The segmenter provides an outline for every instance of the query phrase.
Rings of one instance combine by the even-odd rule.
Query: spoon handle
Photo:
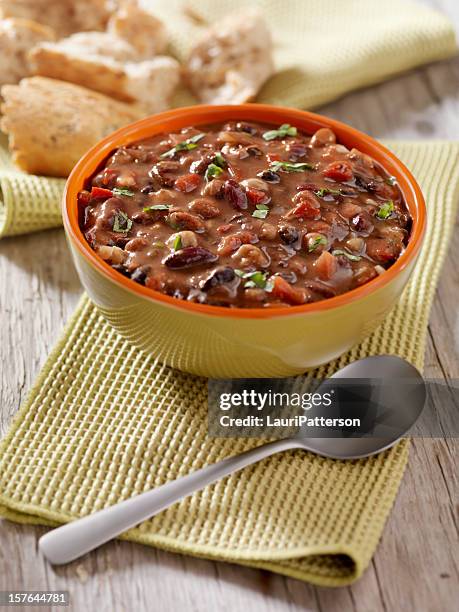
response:
[[[222,478],[278,452],[299,447],[298,443],[290,438],[265,444],[240,454],[207,466],[190,474],[83,518],[69,523],[49,532],[39,539],[39,549],[52,564],[62,564],[67,563],[90,551],[165,509],[187,496]]]

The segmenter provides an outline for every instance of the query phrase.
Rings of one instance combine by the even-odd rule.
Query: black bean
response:
[[[137,268],[131,275],[131,279],[135,281],[140,284],[144,285],[146,280],[147,276],[148,269],[144,268]]]
[[[247,133],[251,135],[256,135],[258,131],[255,127],[247,123],[239,122],[238,122],[235,127],[237,132],[238,131]]]
[[[123,276],[130,277],[130,273],[123,264],[115,264],[111,266],[114,269],[123,275]]]
[[[157,189],[154,183],[152,182],[150,182],[139,191],[143,194],[148,194],[157,191]]]
[[[215,254],[202,247],[187,247],[172,253],[165,258],[162,263],[172,269],[183,269],[209,263],[214,263],[218,258]]]
[[[278,232],[279,237],[285,244],[289,245],[295,243],[299,237],[299,233],[295,227],[291,226],[284,225],[279,227]]]
[[[258,177],[267,182],[274,183],[279,183],[280,181],[280,177],[277,173],[270,170],[265,170],[257,174]]]
[[[201,289],[204,291],[208,291],[214,287],[224,284],[232,282],[235,278],[235,274],[234,269],[228,266],[226,267],[216,268],[201,284]]]
[[[250,146],[246,148],[246,150],[250,156],[257,157],[257,158],[262,156],[263,154],[262,150],[255,146]]]

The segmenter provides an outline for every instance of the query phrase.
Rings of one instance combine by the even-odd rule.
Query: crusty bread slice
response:
[[[271,35],[261,15],[256,11],[250,10],[230,15],[219,21],[206,30],[202,37],[190,51],[186,69],[187,82],[201,102],[217,104],[246,102],[254,98],[263,84],[274,72]]]
[[[15,17],[33,20],[53,28],[58,36],[66,36],[74,32],[86,30],[104,30],[111,13],[111,3],[107,0],[0,0],[0,17]]]
[[[162,21],[158,19],[151,13],[140,8],[137,4],[125,2],[111,17],[108,23],[108,31],[121,38],[126,40],[136,48],[140,59],[148,59],[165,51],[168,41],[167,31]]]
[[[161,56],[136,63],[137,52],[128,42],[110,33],[89,32],[76,34],[55,43],[45,43],[37,45],[30,53],[30,61],[34,73],[38,75],[67,81],[90,88],[122,101],[131,102],[141,101],[149,112],[156,112],[167,107],[170,98],[179,81],[180,68],[178,62],[171,57]]]
[[[17,83],[20,79],[30,74],[29,68],[28,53],[33,46],[42,41],[51,41],[55,39],[54,30],[41,24],[27,19],[17,18],[0,19],[0,56],[3,60],[0,64],[0,85]]]
[[[54,176],[67,176],[80,157],[92,146],[102,138],[116,129],[141,117],[144,112],[137,107],[112,100],[105,96],[76,85],[61,81],[40,77],[30,77],[22,80],[19,85],[5,85],[1,91],[4,101],[1,110],[4,115],[0,123],[0,128],[7,133],[14,160],[20,168],[30,173]]]

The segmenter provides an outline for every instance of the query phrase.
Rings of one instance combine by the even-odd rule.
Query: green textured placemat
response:
[[[244,439],[211,440],[207,438],[206,380],[170,369],[129,345],[101,317],[86,296],[56,346],[0,448],[0,514],[17,522],[54,525],[88,514],[250,447],[255,442]],[[123,538],[173,551],[264,568],[326,586],[346,585],[359,577],[372,557],[397,491],[407,459],[409,444],[405,441],[388,451],[371,459],[347,462],[327,460],[302,451],[293,451],[274,456],[204,489],[125,534]],[[428,231],[416,270],[399,303],[379,329],[352,351],[317,372],[318,377],[328,375],[349,362],[369,354],[391,353],[403,356],[422,369],[429,310],[454,223],[459,193],[459,145],[454,143],[396,143],[391,147],[411,168],[423,187],[428,203]]]

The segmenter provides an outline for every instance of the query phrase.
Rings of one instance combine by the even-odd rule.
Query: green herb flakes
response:
[[[177,251],[183,248],[182,245],[182,240],[180,235],[178,234],[177,234],[174,240],[173,247],[174,251]]]
[[[272,290],[271,284],[268,280],[268,272],[259,271],[247,272],[240,270],[236,269],[235,272],[238,276],[245,280],[244,287],[247,288],[260,288],[268,291]]]
[[[327,245],[328,242],[326,237],[324,236],[318,236],[312,240],[310,244],[308,244],[308,252],[312,253],[316,250],[319,245]]]
[[[130,219],[124,211],[118,211],[114,217],[113,224],[112,228],[114,232],[119,233],[127,233],[131,228],[133,224],[132,220]]]
[[[268,216],[269,212],[269,208],[267,205],[263,204],[257,204],[256,206],[256,210],[252,213],[252,217],[260,219],[264,219]]]
[[[279,138],[283,138],[287,136],[297,136],[297,128],[293,127],[288,124],[283,124],[276,130],[272,130],[268,131],[263,134],[263,140],[270,141]]]
[[[376,216],[380,219],[385,220],[389,218],[392,214],[394,211],[394,201],[390,200],[380,206],[378,211],[377,212]]]
[[[114,187],[112,191],[114,195],[121,196],[125,196],[132,197],[136,194],[133,191],[127,188],[122,188]]]
[[[328,195],[338,196],[341,195],[341,190],[338,189],[338,190],[326,188],[320,188],[322,189],[315,190],[314,193],[317,196],[322,198]]]
[[[173,158],[176,153],[183,151],[188,151],[197,148],[198,144],[197,144],[201,139],[205,137],[205,133],[201,133],[187,139],[184,141],[179,143],[164,153],[160,155],[160,158]]]
[[[211,163],[207,168],[206,172],[205,173],[205,180],[208,182],[219,176],[223,173],[223,168],[213,163]]]
[[[275,161],[270,164],[270,170],[274,172],[284,171],[287,172],[302,172],[306,170],[315,170],[315,166],[308,163],[293,163],[289,162]]]
[[[336,249],[331,252],[335,256],[345,256],[348,260],[353,261],[360,261],[361,257],[350,253],[344,250],[340,249]]]
[[[156,211],[167,210],[172,206],[169,204],[157,204],[152,206],[144,207],[143,210],[145,212],[149,212]]]

